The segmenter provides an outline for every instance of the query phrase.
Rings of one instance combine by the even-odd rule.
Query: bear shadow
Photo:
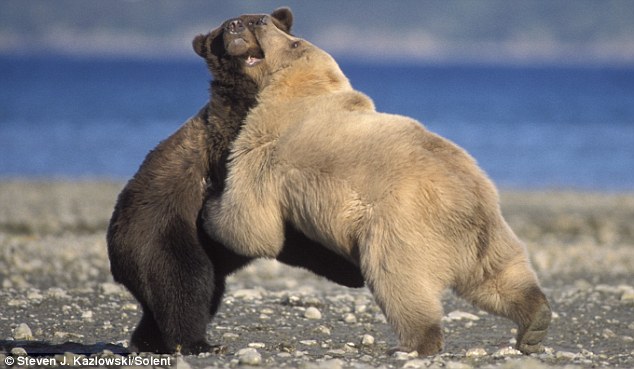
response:
[[[15,348],[22,348],[27,352],[28,356],[52,356],[69,352],[74,354],[89,355],[97,354],[107,350],[118,355],[129,355],[130,353],[126,348],[120,345],[100,342],[90,345],[73,342],[67,342],[59,344],[54,344],[44,341],[16,340],[0,340],[0,353],[7,355],[11,355],[11,350]]]

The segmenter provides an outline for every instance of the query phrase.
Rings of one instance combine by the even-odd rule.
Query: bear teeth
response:
[[[252,56],[248,56],[246,60],[246,64],[249,66],[253,66],[261,62],[261,59]]]

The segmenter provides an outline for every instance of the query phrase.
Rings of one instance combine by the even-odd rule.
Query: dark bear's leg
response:
[[[309,239],[290,225],[286,223],[285,232],[285,243],[281,253],[277,256],[277,260],[286,264],[305,268],[336,283],[349,287],[359,288],[364,286],[364,279],[358,266],[349,261],[342,256]]]
[[[237,254],[219,243],[212,240],[204,231],[202,227],[202,218],[198,219],[198,237],[205,250],[207,257],[214,265],[214,288],[209,309],[210,317],[213,318],[220,307],[225,292],[226,284],[226,277],[249,264],[254,259]]]
[[[542,351],[541,343],[547,332],[551,318],[551,310],[547,300],[539,285],[534,273],[530,266],[526,257],[523,252],[519,252],[517,255],[507,260],[501,269],[496,273],[486,276],[481,283],[471,283],[458,289],[457,292],[480,308],[495,314],[506,317],[517,323],[518,328],[516,348],[526,354]]]
[[[179,257],[172,256],[172,260],[168,261],[164,260],[160,271],[155,269],[151,281],[152,312],[167,348],[167,354],[180,350],[183,354],[195,354],[208,350],[212,347],[206,342],[206,328],[211,318],[209,307],[213,299],[214,285],[214,279],[213,266],[204,253],[200,254],[197,261],[193,259],[185,260]]]
[[[191,227],[173,220],[171,227],[162,237],[163,242],[156,244],[154,248],[144,256],[143,285],[137,286],[133,292],[145,309],[141,322],[133,334],[133,345],[141,350],[163,353],[172,353],[179,350],[185,354],[189,354],[207,351],[212,347],[206,342],[206,328],[211,318],[210,307],[215,298],[215,276],[214,265],[200,243],[195,232],[186,232]]]
[[[132,335],[129,347],[130,351],[135,352],[168,352],[167,346],[162,339],[162,335],[151,313],[147,308],[143,307],[143,313],[141,320],[138,324]]]

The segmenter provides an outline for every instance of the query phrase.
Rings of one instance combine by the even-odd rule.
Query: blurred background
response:
[[[267,13],[280,6],[290,6],[295,14],[294,34],[306,38],[335,56],[355,87],[372,97],[379,111],[408,115],[467,149],[502,189],[571,189],[625,192],[634,190],[634,4],[627,0],[543,0],[523,1],[507,0],[371,1],[284,1],[112,0],[107,2],[92,0],[9,0],[0,2],[0,180],[10,178],[43,179],[104,179],[125,180],[132,176],[149,150],[177,129],[207,101],[210,76],[203,61],[190,48],[194,35],[207,32],[227,19],[245,13]]]

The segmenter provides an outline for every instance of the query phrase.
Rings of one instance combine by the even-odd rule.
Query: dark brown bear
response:
[[[253,34],[253,25],[262,15],[243,15],[224,23],[207,35],[198,35],[193,42],[194,51],[205,59],[213,78],[210,90],[210,102],[178,130],[149,153],[137,172],[120,194],[109,225],[107,237],[111,269],[114,279],[126,286],[141,304],[144,313],[131,338],[130,351],[169,353],[177,351],[188,354],[208,351],[211,347],[206,340],[206,327],[218,309],[224,293],[226,276],[249,263],[252,259],[234,254],[208,237],[199,227],[199,214],[206,196],[222,191],[226,172],[225,163],[230,145],[239,132],[243,119],[256,103],[257,88],[254,82],[242,72],[244,68],[257,63],[264,56]],[[286,232],[287,246],[277,259],[287,264],[303,267],[346,286],[361,287],[364,282],[358,268],[289,227]],[[276,26],[289,33],[293,15],[288,8],[281,8],[271,14]]]

